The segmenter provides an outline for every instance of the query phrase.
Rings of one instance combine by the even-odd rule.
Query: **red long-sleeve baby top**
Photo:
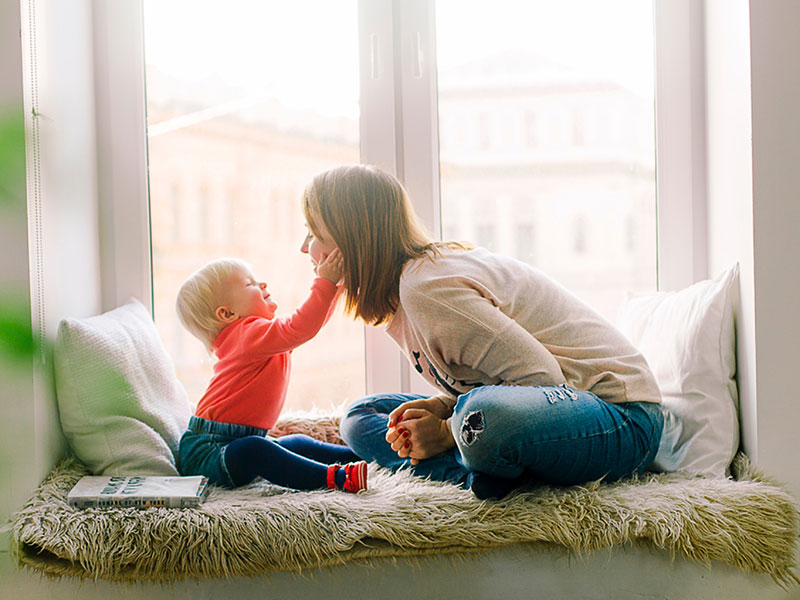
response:
[[[200,418],[221,422],[270,429],[278,419],[285,401],[291,366],[290,355],[292,350],[311,339],[327,321],[336,297],[337,286],[326,279],[318,277],[314,280],[309,297],[290,317],[271,319],[253,316],[240,318],[223,329],[214,342],[214,349],[218,360],[214,366],[214,374],[206,391],[198,403],[195,413]]]

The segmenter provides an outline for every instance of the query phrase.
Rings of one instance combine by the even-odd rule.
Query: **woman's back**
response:
[[[422,375],[454,396],[482,385],[508,384],[531,385],[556,385],[565,383],[571,388],[591,391],[608,402],[644,401],[660,402],[660,393],[643,357],[620,332],[592,308],[537,269],[514,259],[478,248],[469,251],[442,249],[439,257],[416,259],[405,266],[400,282],[400,306],[386,330],[403,348]]]

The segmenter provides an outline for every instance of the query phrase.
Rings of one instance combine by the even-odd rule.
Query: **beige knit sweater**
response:
[[[648,401],[660,403],[660,391],[643,357],[621,333],[593,309],[540,271],[517,260],[478,248],[470,251],[443,250],[441,257],[416,259],[405,266],[400,281],[400,305],[385,330],[398,344],[423,378],[442,390],[442,399],[452,407],[456,397],[478,386],[500,384],[534,386],[565,384],[574,389],[590,391],[608,402]]]

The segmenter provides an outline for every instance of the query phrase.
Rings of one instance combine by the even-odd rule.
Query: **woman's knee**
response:
[[[372,455],[376,443],[385,443],[384,439],[387,429],[388,415],[397,403],[387,403],[385,395],[374,395],[357,400],[349,406],[340,422],[340,434],[344,442],[357,454],[365,458]]]
[[[470,470],[509,476],[518,475],[521,467],[514,463],[515,449],[518,438],[535,438],[542,420],[540,412],[543,403],[548,403],[543,388],[515,386],[484,386],[459,397],[451,421],[451,430],[465,467]]]
[[[502,440],[502,433],[505,429],[504,422],[505,416],[499,408],[497,394],[486,388],[479,388],[459,397],[450,424],[452,433],[460,454],[462,463],[468,470],[486,472],[493,461],[492,457],[497,446]]]
[[[359,434],[363,428],[363,423],[364,419],[368,418],[375,412],[371,405],[371,397],[367,397],[355,401],[348,406],[340,422],[340,435],[345,442],[352,447],[350,440],[360,438]]]

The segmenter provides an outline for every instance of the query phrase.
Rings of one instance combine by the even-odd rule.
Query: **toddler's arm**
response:
[[[249,329],[249,346],[254,355],[275,354],[290,351],[313,338],[327,321],[335,306],[339,290],[336,284],[343,276],[343,261],[339,250],[335,249],[325,257],[315,270],[318,276],[312,284],[310,294],[301,306],[290,317],[273,319]]]

